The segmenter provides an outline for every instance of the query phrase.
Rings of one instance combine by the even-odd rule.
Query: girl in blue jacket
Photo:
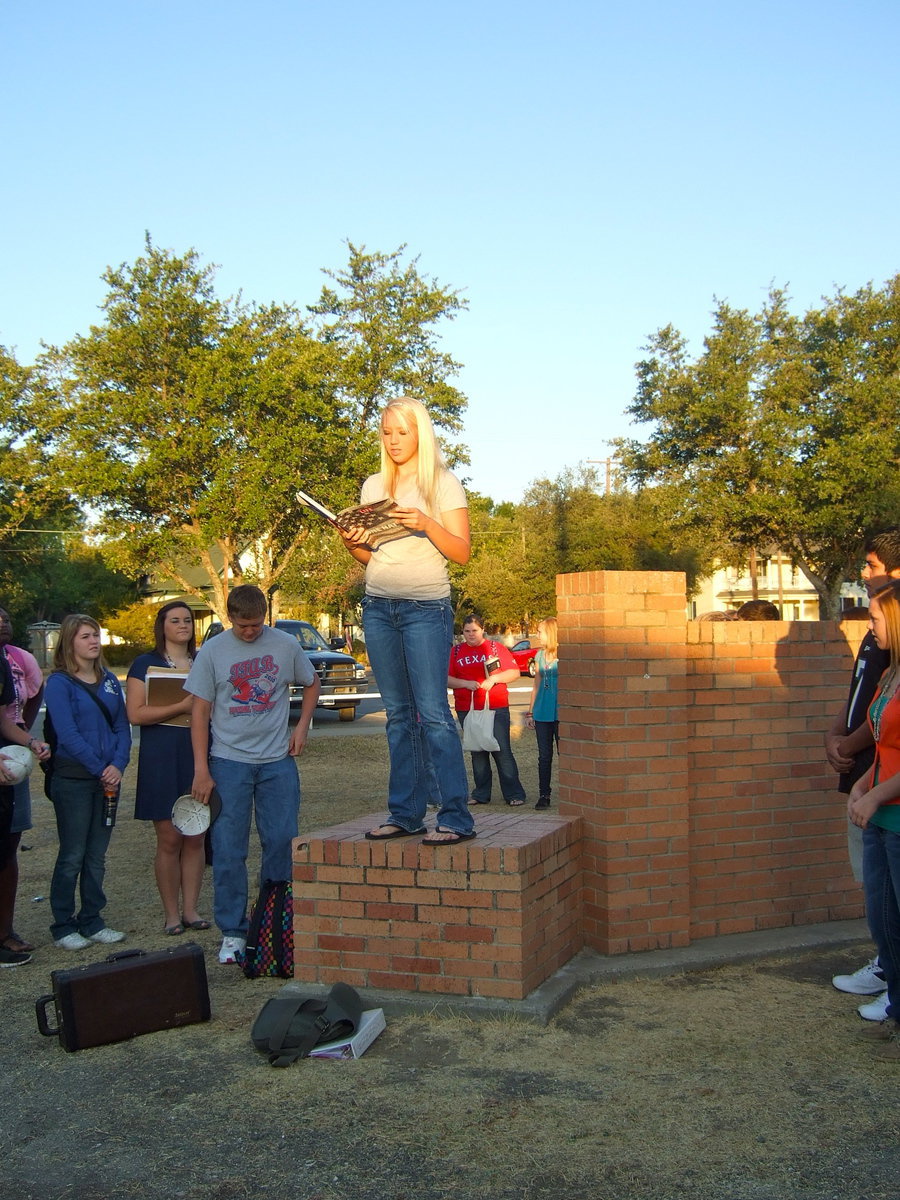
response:
[[[93,943],[108,944],[122,940],[125,934],[107,927],[101,914],[107,902],[103,888],[106,852],[113,827],[104,823],[104,792],[118,792],[130,752],[130,733],[121,686],[102,660],[99,624],[89,616],[77,614],[64,617],[54,658],[54,671],[48,678],[44,700],[56,739],[49,793],[55,810],[60,847],[51,883],[50,898],[53,920],[51,930],[56,946],[68,950],[80,950]],[[75,885],[80,882],[80,909],[76,914]]]

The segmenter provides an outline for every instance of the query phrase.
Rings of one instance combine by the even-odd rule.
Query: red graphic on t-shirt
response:
[[[229,675],[229,681],[233,686],[232,700],[237,704],[247,707],[253,706],[254,711],[263,711],[272,707],[274,700],[274,691],[277,682],[278,668],[271,655],[263,655],[232,664]]]

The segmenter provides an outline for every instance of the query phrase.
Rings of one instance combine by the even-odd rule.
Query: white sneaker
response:
[[[888,992],[886,991],[881,995],[877,997],[872,1001],[859,1006],[857,1010],[859,1014],[864,1020],[881,1022],[887,1020],[887,1009],[889,1001]]]
[[[238,952],[243,952],[246,946],[246,939],[234,936],[227,936],[223,938],[218,957],[219,964],[234,964],[238,961],[236,956]]]
[[[59,948],[71,951],[75,951],[83,949],[91,945],[90,941],[77,932],[74,932],[59,939],[55,939],[55,945]]]
[[[835,976],[832,980],[833,986],[837,989],[844,992],[861,995],[876,995],[885,990],[886,980],[876,957],[852,974]]]
[[[95,933],[89,936],[90,942],[101,944],[112,944],[124,940],[126,936],[124,932],[116,931],[108,927],[104,927]]]

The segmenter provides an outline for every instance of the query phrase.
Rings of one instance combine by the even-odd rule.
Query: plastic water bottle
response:
[[[113,827],[116,821],[116,817],[119,795],[119,788],[114,785],[104,785],[104,801],[103,822],[106,827]]]

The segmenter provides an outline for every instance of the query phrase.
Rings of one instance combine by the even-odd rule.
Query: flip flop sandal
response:
[[[5,949],[15,953],[28,953],[35,950],[35,946],[22,938],[13,930],[0,944]]]
[[[210,921],[201,918],[194,921],[189,921],[182,915],[182,924],[185,930],[193,930],[195,931],[208,930],[212,927]]]
[[[378,827],[378,829],[393,829],[393,833],[380,834],[375,830],[367,831],[365,835],[366,839],[378,842],[391,840],[397,838],[417,835],[425,832],[425,826],[415,830],[407,830],[401,827],[389,823]]]
[[[185,932],[184,927],[181,923],[177,923],[174,925],[164,927],[164,934],[168,936],[177,936],[181,935]]]
[[[435,846],[451,846],[456,845],[464,841],[471,840],[477,836],[476,831],[468,833],[459,833],[455,831],[441,829],[437,829],[431,834],[422,839],[422,845]]]

